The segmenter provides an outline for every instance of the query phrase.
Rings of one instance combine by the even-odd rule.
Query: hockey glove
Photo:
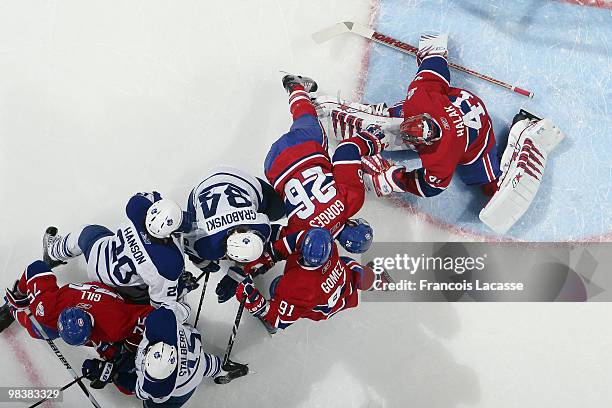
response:
[[[261,294],[255,286],[251,277],[247,276],[237,287],[236,292],[236,297],[240,303],[241,301],[246,298],[245,307],[251,314],[258,317],[262,316],[266,313],[269,306],[267,301]]]
[[[14,284],[12,289],[7,287],[5,297],[6,302],[10,305],[11,309],[19,311],[26,309],[29,307],[30,302],[26,294],[22,293],[18,288],[18,279]]]
[[[278,260],[275,252],[272,246],[268,243],[261,256],[257,259],[251,262],[247,263],[244,267],[244,273],[249,276],[257,276],[266,272],[272,268]]]
[[[362,160],[362,168],[364,172],[363,180],[367,191],[374,191],[379,197],[390,194],[393,192],[401,192],[405,191],[395,182],[394,176],[406,170],[404,167],[393,165],[381,156],[374,156],[364,157]]]
[[[122,343],[103,342],[95,347],[98,354],[103,360],[112,362],[116,362],[121,356],[124,351],[124,347],[123,347]]]
[[[371,140],[374,145],[374,150],[371,155],[379,154],[381,151],[389,146],[389,139],[386,135],[380,126],[374,124],[370,124],[364,129],[359,132],[359,135],[368,139]]]
[[[424,59],[431,56],[440,56],[446,59],[448,56],[448,34],[437,34],[435,35],[421,35],[420,37],[418,50],[416,55],[417,65],[419,67]]]
[[[209,273],[213,273],[217,272],[221,269],[219,265],[219,264],[214,261],[202,260],[197,261],[195,258],[190,258],[191,260],[198,269],[204,273],[208,272]]]
[[[218,297],[218,302],[223,303],[227,301],[232,298],[235,294],[239,282],[240,282],[244,279],[245,275],[243,271],[238,267],[234,266],[230,267],[227,273],[220,281],[217,286],[215,291]]]
[[[194,290],[200,286],[196,279],[191,272],[185,270],[179,277],[178,286],[179,299],[183,297],[188,293]]]
[[[97,359],[85,359],[82,365],[82,373],[84,377],[92,382],[91,384],[92,388],[100,389],[105,387],[107,383],[113,382],[113,378],[115,374],[115,364]]]

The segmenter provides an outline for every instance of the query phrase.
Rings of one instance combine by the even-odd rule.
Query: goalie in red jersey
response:
[[[266,158],[264,167],[266,177],[284,201],[289,224],[281,231],[282,236],[313,228],[324,228],[330,231],[334,237],[338,237],[345,228],[346,221],[361,209],[364,201],[365,193],[362,177],[361,158],[380,153],[386,142],[384,135],[377,127],[365,129],[338,145],[331,160],[327,152],[327,138],[319,122],[316,110],[308,93],[317,91],[317,85],[312,79],[293,75],[286,75],[283,79],[283,85],[289,94],[289,103],[293,121],[290,131],[282,136],[272,146]]]
[[[500,160],[498,156],[491,120],[482,100],[468,91],[450,86],[450,75],[447,59],[447,35],[422,35],[417,56],[418,71],[408,90],[406,99],[392,107],[382,104],[370,105],[340,100],[336,97],[319,96],[316,102],[333,126],[334,133],[342,139],[352,136],[352,132],[366,125],[376,124],[384,131],[388,150],[415,150],[421,161],[421,167],[411,170],[389,162],[380,155],[363,158],[364,182],[369,190],[381,196],[397,192],[406,192],[422,197],[431,197],[440,194],[449,186],[455,172],[466,185],[479,186],[484,194],[491,198],[478,216],[484,223],[499,234],[504,233],[525,213],[538,191],[549,154],[564,137],[563,132],[549,119],[539,117],[522,109],[513,119],[507,145]]]
[[[371,290],[376,279],[389,280],[388,275],[376,276],[371,268],[361,265],[351,258],[339,255],[337,245],[329,231],[322,228],[314,228],[306,232],[302,231],[288,236],[276,242],[263,254],[261,258],[246,265],[244,269],[248,276],[237,287],[236,296],[239,301],[245,300],[245,308],[255,316],[262,320],[270,332],[274,332],[278,328],[284,329],[302,317],[312,320],[326,320],[343,310],[356,307],[359,301],[358,290]],[[276,261],[286,260],[284,273],[272,281],[270,288],[270,301],[266,300],[256,288],[251,276],[267,271]]]
[[[468,91],[450,86],[450,73],[447,61],[447,35],[421,36],[417,57],[418,71],[408,90],[407,96],[402,104],[388,109],[388,115],[404,118],[398,131],[403,142],[418,153],[422,164],[420,168],[409,171],[403,167],[391,164],[380,156],[364,160],[367,185],[380,196],[396,192],[409,192],[418,196],[427,197],[438,195],[448,187],[455,171],[466,185],[479,185],[486,196],[493,196],[497,189],[497,181],[501,174],[492,124],[484,104],[478,97]]]

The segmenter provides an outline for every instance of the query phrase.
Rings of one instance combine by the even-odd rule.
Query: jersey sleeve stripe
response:
[[[332,163],[336,164],[341,161],[356,160],[360,159],[361,155],[361,151],[359,147],[356,143],[352,142],[342,142],[337,148],[332,158]]]
[[[29,265],[26,270],[26,281],[29,283],[32,279],[45,276],[54,275],[47,264],[42,261],[36,261]]]
[[[435,55],[433,56],[425,57],[422,61],[417,72],[417,75],[425,73],[430,73],[437,76],[446,82],[446,84],[450,86],[450,73],[447,60],[441,56]]]
[[[338,161],[334,162],[334,166],[337,165],[354,164],[361,164],[361,160],[345,160],[341,161]]]
[[[473,163],[477,161],[482,155],[487,148],[488,147],[491,129],[491,125],[489,123],[489,127],[486,134],[485,140],[484,140],[482,148],[475,154],[473,159],[465,163],[460,163],[463,165],[468,165]],[[467,146],[466,149],[467,151]]]
[[[309,161],[319,157],[327,159],[323,154],[319,153],[314,153],[302,158],[286,168],[284,172],[277,178],[274,184],[274,189],[289,176],[295,168]]]

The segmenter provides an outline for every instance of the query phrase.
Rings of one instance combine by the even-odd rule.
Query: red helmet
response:
[[[421,145],[431,145],[441,138],[441,130],[429,114],[424,113],[418,115],[412,116],[405,119],[400,126],[400,133],[402,138],[407,144],[416,146]]]

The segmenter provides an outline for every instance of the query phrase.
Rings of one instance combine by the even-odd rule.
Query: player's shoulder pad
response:
[[[145,321],[145,335],[150,344],[154,344],[160,342],[176,346],[177,342],[177,324],[178,324],[175,313],[169,308],[162,306],[161,307],[150,312]]]
[[[26,269],[26,280],[28,281],[33,278],[39,276],[46,274],[54,275],[53,274],[49,266],[45,262],[38,260],[30,264]]]
[[[152,195],[144,193],[137,193],[131,197],[126,206],[126,216],[136,225],[143,223],[146,216],[146,213],[149,208],[155,201]]]
[[[149,246],[147,246],[147,251],[153,263],[162,277],[171,281],[175,281],[179,278],[185,267],[184,255],[183,254],[176,244],[167,245],[155,243],[153,243]]]

